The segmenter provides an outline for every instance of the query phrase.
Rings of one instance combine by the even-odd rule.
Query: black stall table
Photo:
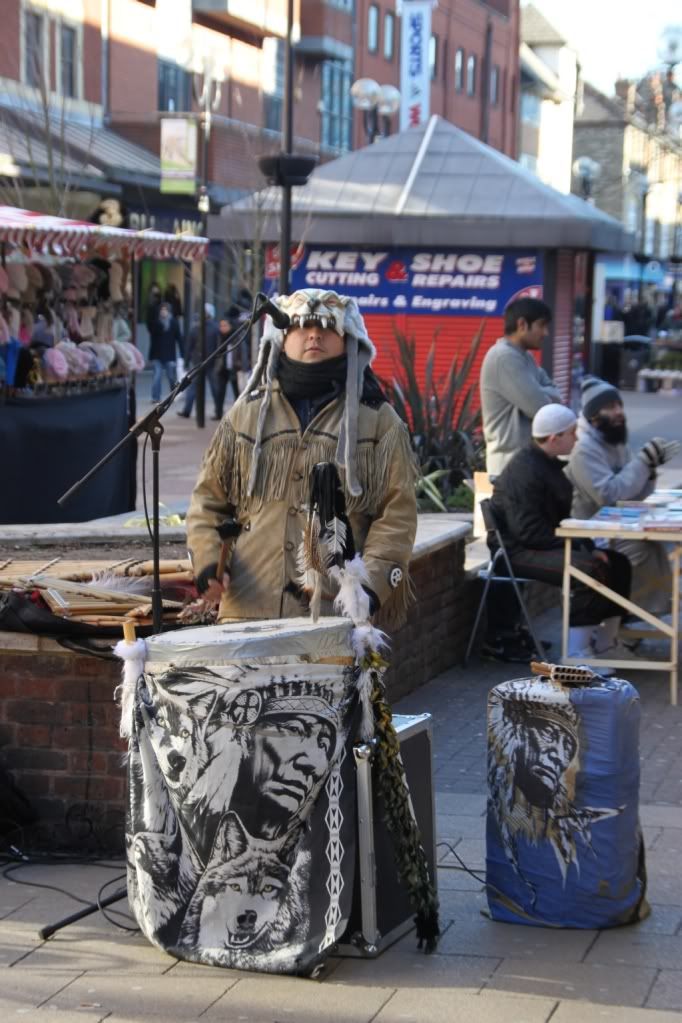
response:
[[[101,389],[57,396],[47,395],[15,396],[0,402],[0,433],[2,468],[2,485],[0,489],[0,523],[33,524],[83,521],[110,516],[133,510],[135,506],[135,476],[136,442],[132,441],[62,508],[57,503],[58,498],[110,450],[128,431],[131,413],[127,378],[122,378]]]

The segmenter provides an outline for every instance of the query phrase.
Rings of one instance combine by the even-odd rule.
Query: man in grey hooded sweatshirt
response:
[[[544,405],[562,402],[561,394],[547,374],[538,364],[531,353],[542,348],[552,317],[551,309],[539,299],[522,298],[510,303],[505,310],[505,333],[485,355],[481,368],[480,383],[483,429],[486,445],[486,469],[489,474],[498,475],[515,454],[531,441],[531,423],[534,416]]]
[[[572,516],[581,519],[589,519],[602,507],[615,505],[620,501],[642,501],[654,491],[658,467],[674,456],[680,446],[677,442],[654,438],[646,443],[639,452],[633,453],[627,443],[627,425],[621,394],[614,386],[594,376],[585,376],[581,385],[582,411],[578,424],[578,440],[565,471],[574,486]],[[633,569],[632,600],[653,614],[664,614],[669,610],[670,584],[670,567],[665,546],[659,542],[640,540],[619,540],[611,545],[629,558]]]

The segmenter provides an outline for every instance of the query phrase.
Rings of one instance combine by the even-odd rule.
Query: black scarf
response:
[[[337,357],[310,364],[290,359],[285,353],[281,351],[278,365],[277,376],[283,392],[291,403],[301,400],[321,398],[330,395],[335,396],[345,391],[347,368],[347,356],[343,354]],[[362,398],[379,404],[386,400],[376,377],[368,367],[365,371]]]
[[[313,399],[322,397],[333,391],[340,394],[345,388],[347,365],[347,356],[343,354],[337,357],[310,364],[291,359],[281,351],[278,365],[277,374],[282,390],[289,401],[294,402],[304,399]]]

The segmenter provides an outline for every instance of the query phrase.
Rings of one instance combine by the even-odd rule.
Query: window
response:
[[[321,121],[321,142],[323,146],[343,151],[350,150],[351,143],[352,109],[350,91],[352,79],[351,66],[349,62],[325,61],[322,66],[322,87],[320,107]]]
[[[477,61],[475,55],[470,55],[467,60],[466,65],[466,91],[468,96],[474,96],[476,92],[476,69]]]
[[[44,65],[44,15],[30,10],[24,10],[24,42],[25,60],[24,75],[26,83],[31,86],[39,88],[43,79]]]
[[[539,126],[541,109],[541,101],[539,96],[533,92],[523,91],[521,95],[521,109],[520,113],[522,122]]]
[[[369,53],[375,53],[378,51],[379,39],[379,7],[375,4],[370,4],[368,8],[367,39],[367,45]]]
[[[191,109],[191,81],[190,74],[175,64],[170,62],[158,60],[158,111],[187,111]]]
[[[464,51],[462,48],[458,48],[455,53],[454,66],[454,87],[457,92],[462,92],[464,85]]]
[[[263,41],[263,66],[262,79],[264,127],[269,130],[282,131],[282,114],[284,90],[285,68],[285,45],[284,40],[274,37],[266,37]]]
[[[75,97],[77,93],[77,36],[76,29],[68,25],[62,24],[60,28],[60,82],[61,94],[66,97]]]
[[[429,40],[429,64],[430,78],[432,81],[436,79],[438,69],[437,65],[438,61],[438,37],[432,33]]]
[[[394,53],[395,17],[392,12],[386,12],[384,19],[383,54],[385,59],[389,61],[393,60]]]
[[[491,106],[497,106],[499,102],[499,79],[500,81],[499,68],[496,64],[492,66],[490,74],[490,89],[489,98]]]

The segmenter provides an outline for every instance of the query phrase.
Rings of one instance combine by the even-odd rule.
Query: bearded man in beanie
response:
[[[564,541],[554,533],[561,521],[571,515],[572,486],[564,472],[561,459],[569,455],[576,441],[577,420],[572,410],[563,405],[551,404],[541,408],[532,419],[532,440],[515,455],[495,481],[491,505],[515,574],[557,586],[562,586],[564,562]],[[588,586],[574,582],[572,588],[569,645],[569,656],[584,657],[587,663],[592,655],[619,657],[623,654],[617,644],[617,632],[622,612],[619,607]],[[572,565],[627,598],[630,588],[630,566],[627,558],[618,552],[597,550],[591,540],[573,540]],[[488,540],[494,552],[494,535]]]
[[[602,507],[615,505],[619,501],[632,500],[641,501],[654,491],[658,467],[672,458],[679,449],[680,444],[655,437],[634,454],[627,444],[627,425],[621,394],[613,385],[593,376],[586,376],[581,384],[582,410],[578,425],[578,439],[565,472],[574,486],[572,516],[582,519],[590,518]],[[619,540],[612,543],[613,547],[626,555],[633,566],[632,595],[635,602],[656,615],[669,611],[670,567],[664,545],[640,540]]]
[[[224,417],[204,457],[187,516],[187,533],[198,589],[209,600],[220,602],[218,621],[291,617],[305,613],[309,601],[301,586],[297,555],[304,532],[312,469],[318,462],[336,463],[356,548],[362,555],[367,571],[366,585],[371,615],[381,610],[381,621],[389,626],[403,619],[410,599],[408,567],[416,530],[415,471],[407,428],[387,402],[369,366],[376,353],[355,300],[329,291],[306,289],[276,299],[277,306],[291,318],[285,333],[267,317],[256,366],[242,394]],[[223,579],[216,579],[221,543],[217,529],[229,515],[242,526]],[[331,614],[334,592],[326,589],[322,595],[322,614]]]

